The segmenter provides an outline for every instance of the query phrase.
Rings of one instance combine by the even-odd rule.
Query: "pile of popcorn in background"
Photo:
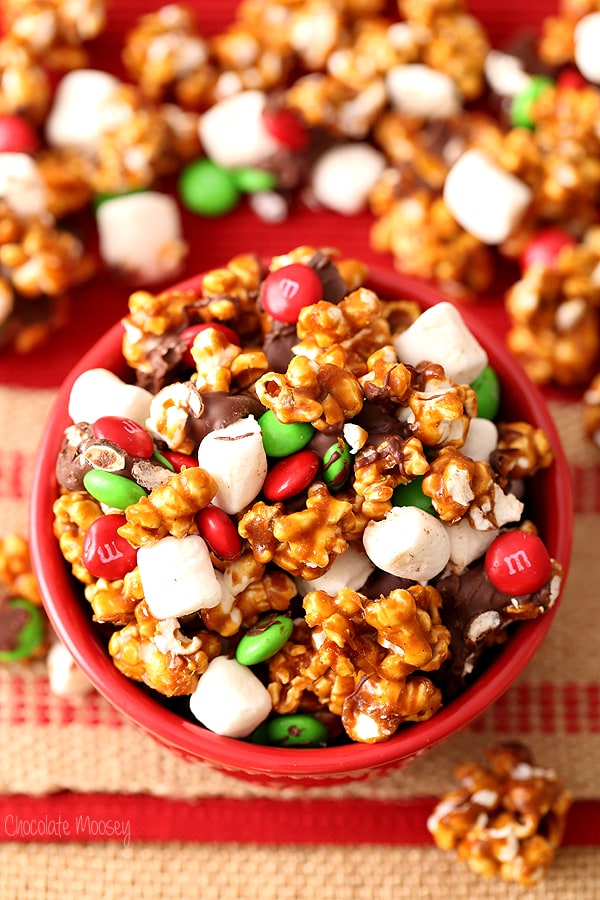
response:
[[[3,341],[27,352],[68,319],[67,292],[105,266],[143,284],[158,283],[176,274],[189,249],[180,225],[179,204],[203,218],[223,217],[240,202],[248,202],[259,218],[275,223],[292,216],[298,203],[349,217],[368,209],[374,220],[365,239],[404,273],[435,281],[455,301],[473,300],[505,282],[505,302],[510,322],[507,344],[536,383],[587,388],[597,372],[600,347],[600,233],[597,222],[600,187],[600,3],[596,0],[563,0],[538,31],[501,50],[492,47],[484,29],[463,0],[401,0],[391,5],[383,0],[242,0],[230,25],[221,33],[205,38],[193,9],[173,3],[142,16],[127,34],[121,51],[128,82],[94,68],[90,46],[107,25],[108,9],[100,0],[8,0],[3,9],[5,34],[0,41],[0,201],[0,311]],[[70,227],[70,216],[84,209],[93,209],[99,254],[88,248]],[[164,178],[177,177],[178,197],[163,191]],[[597,381],[585,399],[596,407]],[[598,430],[595,408],[589,418],[590,434]],[[143,224],[144,242],[132,238]]]

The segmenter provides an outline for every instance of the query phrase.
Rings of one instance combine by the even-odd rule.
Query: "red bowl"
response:
[[[121,354],[122,325],[118,322],[88,351],[64,382],[50,415],[38,453],[31,499],[31,557],[48,614],[55,630],[98,691],[124,715],[164,745],[188,759],[201,761],[244,779],[270,785],[331,784],[374,777],[405,765],[464,727],[494,702],[514,681],[538,650],[552,623],[560,598],[543,617],[516,626],[494,660],[459,697],[451,701],[428,721],[403,728],[385,743],[371,744],[358,743],[319,749],[273,748],[219,736],[171,711],[160,699],[118,672],[109,656],[98,624],[94,624],[80,584],[74,580],[54,538],[52,505],[58,493],[55,463],[69,418],[67,412],[69,394],[74,381],[83,371],[96,367],[108,368],[126,380],[131,374]],[[573,526],[573,510],[570,473],[553,420],[540,393],[506,349],[501,338],[482,326],[476,305],[460,307],[466,323],[485,348],[502,384],[501,418],[527,421],[545,430],[556,452],[553,465],[530,479],[528,515],[534,520],[552,557],[561,562],[566,576],[570,560]],[[426,308],[446,299],[434,287],[398,274],[372,273],[368,285],[382,297],[414,299]],[[193,287],[199,279],[191,279],[184,287]]]

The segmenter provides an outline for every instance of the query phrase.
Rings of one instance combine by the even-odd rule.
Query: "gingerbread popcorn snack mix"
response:
[[[75,380],[69,398],[69,418],[55,470],[60,493],[54,504],[54,532],[93,620],[107,633],[107,652],[121,673],[155,691],[158,699],[219,734],[268,744],[326,746],[345,741],[376,743],[428,719],[478,677],[496,647],[521,620],[536,618],[552,607],[562,587],[562,562],[551,558],[528,514],[526,482],[554,462],[548,436],[527,423],[498,418],[500,385],[486,353],[453,304],[443,301],[424,311],[413,301],[381,296],[369,287],[367,267],[331,248],[302,245],[265,261],[245,253],[198,278],[193,289],[133,292],[123,324],[122,348],[129,378],[96,367]]]
[[[487,749],[485,763],[465,762],[457,767],[456,772],[459,787],[441,798],[427,822],[427,826],[437,846],[444,850],[451,850],[477,874],[487,877],[494,877],[526,887],[533,887],[543,879],[561,843],[572,798],[555,770],[537,764],[527,747],[518,742],[498,744]]]

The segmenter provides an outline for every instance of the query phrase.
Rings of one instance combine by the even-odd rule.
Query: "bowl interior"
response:
[[[86,353],[64,382],[51,412],[38,453],[31,498],[31,553],[43,600],[53,627],[98,691],[123,714],[177,752],[249,778],[265,776],[272,779],[340,779],[365,776],[412,759],[461,728],[488,707],[508,687],[535,654],[552,623],[559,601],[542,617],[515,627],[501,652],[461,695],[447,704],[431,720],[400,729],[394,737],[381,744],[353,744],[320,749],[283,749],[256,745],[216,735],[164,706],[153,694],[118,672],[107,653],[100,626],[93,623],[82,594],[82,586],[73,578],[54,537],[52,505],[58,493],[54,466],[68,421],[67,409],[71,386],[80,373],[94,367],[108,368],[129,381],[132,376],[121,354],[122,325],[118,322]],[[497,335],[486,329],[478,319],[477,309],[467,306],[459,308],[468,326],[484,346],[503,386],[500,419],[529,421],[545,430],[555,450],[554,465],[535,476],[528,487],[528,508],[551,555],[561,563],[566,577],[570,559],[573,523],[570,474],[556,428],[538,388],[532,385]],[[434,287],[399,274],[372,271],[368,285],[383,298],[415,299],[425,308],[446,299]],[[181,286],[194,288],[195,278]]]

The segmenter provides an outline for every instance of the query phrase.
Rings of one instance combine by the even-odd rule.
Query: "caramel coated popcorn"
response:
[[[243,738],[282,715],[310,715],[328,732],[324,741],[384,742],[402,728],[428,719],[469,684],[489,647],[504,642],[510,625],[550,610],[561,588],[562,568],[539,541],[542,563],[535,583],[492,582],[484,570],[486,549],[505,536],[520,547],[521,535],[539,540],[534,524],[523,518],[525,503],[513,493],[514,484],[553,464],[554,451],[542,430],[521,421],[494,423],[479,416],[479,394],[472,384],[488,365],[488,356],[450,302],[425,310],[400,297],[389,300],[368,286],[361,262],[340,259],[336,249],[300,245],[263,263],[248,253],[205,273],[194,291],[132,292],[121,346],[138,384],[132,387],[101,370],[86,374],[99,381],[94,388],[76,381],[68,407],[78,421],[67,427],[56,470],[62,493],[54,505],[55,533],[75,576],[82,582],[92,618],[113,630],[107,647],[119,671],[166,696],[189,696],[190,714],[216,732]],[[205,687],[221,677],[244,680],[257,697],[248,714],[233,710],[233,724],[215,724],[203,705],[219,695]],[[100,415],[94,409],[110,383],[110,391],[122,391],[136,418]],[[263,656],[252,649],[264,640],[276,641]]]
[[[561,843],[572,799],[555,770],[537,764],[526,746],[516,742],[495,745],[486,750],[486,763],[466,762],[457,767],[456,772],[459,788],[443,796],[426,823],[438,847],[444,850],[451,850],[477,874],[487,877],[494,877],[526,887],[535,886],[542,881]]]

